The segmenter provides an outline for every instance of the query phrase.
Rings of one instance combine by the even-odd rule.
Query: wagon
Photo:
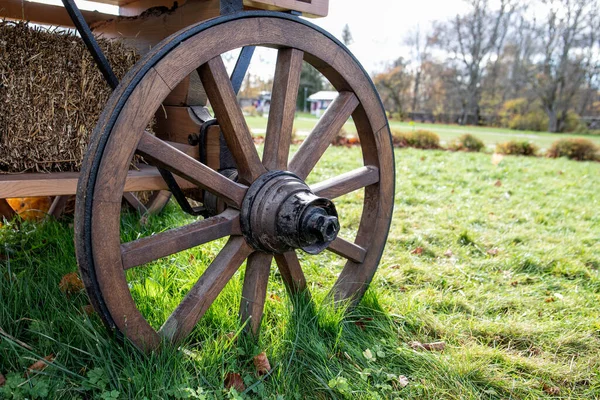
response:
[[[389,128],[385,113],[371,79],[348,49],[331,35],[300,16],[326,16],[328,0],[99,0],[119,7],[119,16],[79,10],[72,0],[63,0],[63,7],[12,0],[0,0],[2,17],[76,28],[113,91],[96,126],[80,173],[0,175],[0,197],[55,196],[58,204],[64,196],[76,194],[75,233],[78,264],[90,301],[106,325],[124,335],[142,350],[153,350],[163,342],[177,342],[187,337],[226,284],[247,259],[239,314],[249,334],[258,335],[273,259],[290,294],[309,291],[298,252],[303,251],[307,257],[328,250],[347,260],[330,292],[330,300],[351,305],[359,302],[378,267],[391,222],[394,193],[394,163]],[[135,304],[128,285],[126,270],[228,236],[225,245],[161,327],[155,330]],[[260,156],[236,97],[257,46],[277,49],[271,103],[263,152]],[[171,194],[183,211],[199,217],[190,224],[124,243],[119,232],[122,197],[137,203],[128,192],[154,191],[158,209]],[[339,94],[297,150],[291,155],[292,130],[303,62],[314,66],[331,84]],[[305,181],[336,135],[350,118],[360,138],[363,166],[309,186]],[[119,83],[93,37],[101,33],[105,37],[119,37],[144,55]],[[337,212],[334,199],[359,190],[364,191],[361,219],[350,228],[357,233],[354,238],[337,236],[345,217]],[[241,48],[233,73],[229,74],[221,55]],[[132,157],[142,157],[148,164],[138,170],[130,170]],[[6,212],[6,203],[0,199],[0,211]],[[152,133],[146,128],[155,120]]]

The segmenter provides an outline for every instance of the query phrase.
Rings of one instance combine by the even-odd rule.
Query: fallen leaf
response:
[[[495,183],[496,188],[497,187],[501,187],[502,186],[502,182],[499,180],[498,179]]]
[[[227,389],[234,388],[236,391],[241,392],[245,391],[246,388],[242,378],[239,373],[229,373],[226,375],[225,382],[225,388]]]
[[[453,256],[453,252],[449,249],[444,253],[444,256],[449,258]]]
[[[412,349],[418,350],[437,351],[442,351],[444,350],[446,346],[445,342],[441,342],[423,343],[417,341],[413,341],[409,343],[409,345]]]
[[[273,300],[277,302],[281,302],[281,297],[276,294],[272,294],[268,297]]]
[[[81,307],[82,312],[89,316],[95,314],[95,310],[93,306],[89,304]]]
[[[34,363],[30,366],[28,368],[25,374],[26,377],[30,372],[37,371],[41,371],[45,369],[55,358],[54,354],[51,354],[39,360]]]
[[[513,281],[509,284],[514,287],[518,286],[519,283],[516,279],[515,281]]]
[[[406,387],[409,383],[409,381],[407,377],[403,375],[401,375],[398,377],[398,381],[399,385],[403,388]]]
[[[373,320],[373,318],[361,318],[353,323],[357,326],[362,330],[365,330],[366,326],[366,322],[369,322]]]
[[[503,155],[498,153],[494,153],[491,160],[492,164],[496,166],[500,164],[500,163],[504,158],[504,156]]]
[[[544,393],[545,392],[550,395],[559,395],[560,393],[560,388],[555,386],[549,386],[545,384],[543,386]]]
[[[498,255],[499,251],[498,248],[494,248],[487,250],[487,254],[490,255],[494,256]]]
[[[415,248],[412,252],[411,250],[411,254],[421,255],[422,254],[424,249],[422,247],[419,247]]]
[[[256,371],[259,376],[262,376],[270,372],[271,368],[270,364],[265,352],[262,352],[254,357],[253,360]]]
[[[0,372],[0,387],[4,385],[6,381],[5,377]]]
[[[547,303],[550,303],[555,301],[555,298],[553,297],[549,297],[545,299],[546,304]]]
[[[59,284],[59,289],[64,293],[68,295],[75,294],[81,292],[84,288],[83,283],[76,272],[72,272],[67,274],[63,276]]]

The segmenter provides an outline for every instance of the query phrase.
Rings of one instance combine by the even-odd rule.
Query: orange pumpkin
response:
[[[49,197],[32,197],[28,198],[10,198],[6,200],[11,207],[19,216],[25,220],[34,221],[40,221],[46,216],[52,203],[52,199]]]

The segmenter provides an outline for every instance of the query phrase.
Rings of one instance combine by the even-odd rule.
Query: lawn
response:
[[[431,130],[440,136],[442,144],[447,144],[462,134],[469,133],[474,135],[481,139],[487,146],[493,148],[498,143],[505,142],[510,140],[531,141],[542,149],[548,149],[555,140],[566,137],[580,137],[590,139],[600,146],[600,135],[555,134],[546,132],[519,131],[503,128],[468,126],[450,125],[446,124],[412,123],[391,120],[390,125],[392,130],[409,131],[420,129]],[[295,122],[296,129],[301,133],[305,132],[309,133],[317,122],[317,118],[307,113],[298,113]],[[264,134],[268,118],[258,117],[247,117],[247,122],[255,134]],[[349,133],[355,133],[356,130],[353,123],[350,122],[345,125],[344,129]]]
[[[244,269],[237,273],[185,344],[145,356],[105,331],[98,317],[81,311],[88,301],[84,293],[66,295],[58,288],[62,276],[76,270],[71,221],[0,228],[0,372],[9,379],[0,396],[19,398],[117,398],[121,399],[238,398],[468,399],[600,398],[600,163],[579,163],[562,159],[507,157],[496,167],[488,155],[406,149],[396,151],[397,180],[395,210],[388,245],[372,285],[360,306],[346,317],[322,300],[342,261],[330,253],[301,257],[314,302],[288,297],[276,268],[272,270],[261,339],[256,343],[241,335],[237,317]],[[216,243],[176,255],[128,273],[132,291],[145,315],[157,326],[191,286],[223,243]],[[151,218],[144,227],[133,213],[124,216],[121,228],[126,239],[190,222],[172,203],[163,215]],[[312,176],[312,182],[357,167],[361,156],[358,148],[330,148]],[[361,192],[336,200],[343,228],[350,231],[360,215]],[[267,377],[257,377],[251,357],[265,350],[273,368]],[[242,394],[222,389],[228,372],[240,373],[248,387]],[[53,355],[53,363],[44,370],[24,376],[26,368],[41,357]],[[444,349],[426,351],[414,343],[443,342]]]

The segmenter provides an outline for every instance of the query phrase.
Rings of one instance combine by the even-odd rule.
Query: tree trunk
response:
[[[416,74],[415,77],[414,87],[412,105],[412,112],[415,113],[417,112],[417,108],[416,110],[418,98],[420,86],[421,74],[421,70],[419,69]]]
[[[558,132],[558,116],[556,111],[554,110],[546,110],[549,119],[548,126],[548,131],[554,133]]]

